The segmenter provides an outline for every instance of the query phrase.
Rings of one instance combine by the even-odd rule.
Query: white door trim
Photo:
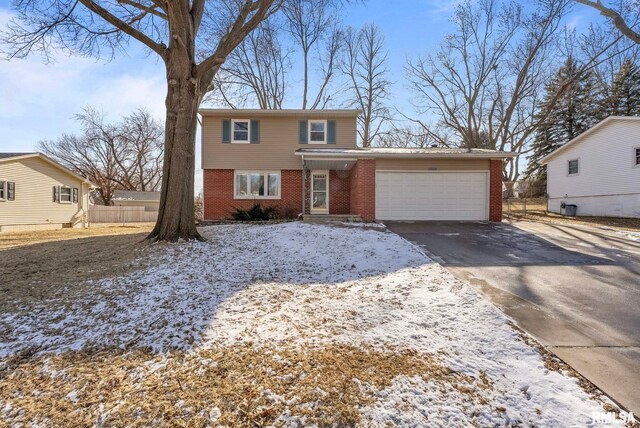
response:
[[[310,196],[310,213],[316,213],[329,214],[329,202],[330,204],[329,195],[329,190],[330,184],[329,186],[330,176],[328,170],[311,170],[311,178],[310,189],[311,187]],[[325,183],[326,187],[325,191],[326,195],[326,209],[313,209],[314,187],[314,179],[316,175],[325,175],[326,177]]]

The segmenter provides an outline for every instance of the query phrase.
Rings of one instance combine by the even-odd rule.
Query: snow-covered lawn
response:
[[[47,301],[28,306],[16,301],[14,312],[0,314],[0,422],[64,426],[71,421],[85,425],[161,425],[174,417],[194,426],[239,424],[289,426],[359,424],[366,426],[558,426],[589,425],[593,413],[610,404],[585,392],[574,377],[547,368],[537,349],[526,344],[498,310],[401,237],[389,232],[346,227],[286,223],[267,226],[234,225],[214,226],[201,230],[209,241],[154,245],[143,252],[149,267],[124,276],[92,282],[85,296]]]

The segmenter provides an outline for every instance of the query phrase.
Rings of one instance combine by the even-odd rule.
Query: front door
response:
[[[328,171],[314,171],[311,175],[311,213],[328,213],[329,209],[329,175]]]

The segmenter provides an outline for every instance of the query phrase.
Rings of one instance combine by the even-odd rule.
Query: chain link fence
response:
[[[521,180],[514,182],[507,182],[503,183],[503,212],[507,217],[518,216],[525,216],[529,214],[541,214],[546,212],[547,208],[546,183],[537,181]]]

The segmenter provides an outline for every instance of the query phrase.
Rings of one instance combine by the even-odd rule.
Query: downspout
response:
[[[302,216],[304,219],[304,216],[306,212],[306,163],[304,159],[304,155],[302,155],[302,164],[303,168],[302,173],[303,174],[302,181]]]

